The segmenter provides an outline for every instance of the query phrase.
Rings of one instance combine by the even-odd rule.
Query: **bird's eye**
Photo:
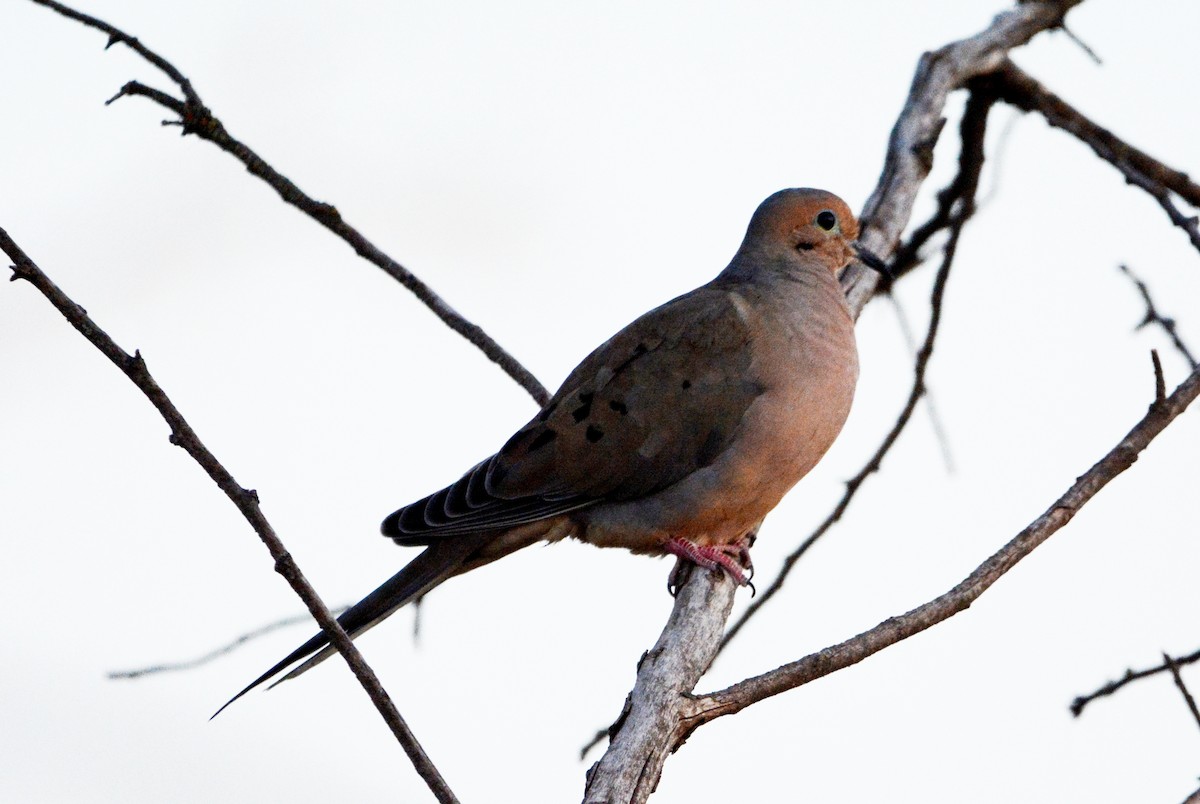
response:
[[[819,227],[826,231],[830,231],[834,229],[837,224],[837,219],[835,214],[829,210],[823,210],[816,216],[816,222]]]

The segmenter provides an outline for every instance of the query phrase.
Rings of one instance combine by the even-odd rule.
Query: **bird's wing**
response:
[[[387,517],[382,531],[401,544],[429,544],[443,537],[508,528],[568,512],[606,500],[631,500],[666,488],[715,460],[736,438],[744,413],[765,389],[755,380],[752,330],[756,324],[748,307],[729,291],[710,284],[646,313],[593,352],[574,370],[545,408],[491,457],[474,467],[458,482]]]

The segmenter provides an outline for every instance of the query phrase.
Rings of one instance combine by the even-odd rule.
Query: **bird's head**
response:
[[[793,188],[776,192],[761,203],[752,218],[739,253],[776,256],[795,254],[815,260],[836,274],[856,257],[870,268],[887,274],[885,263],[857,243],[859,224],[853,213],[843,200],[829,192],[810,188]]]

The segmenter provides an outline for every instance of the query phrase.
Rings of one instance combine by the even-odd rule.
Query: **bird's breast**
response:
[[[755,528],[797,482],[812,469],[836,439],[848,415],[859,373],[852,321],[836,282],[817,291],[837,293],[836,299],[805,300],[773,299],[767,304],[758,299],[743,308],[756,317],[748,378],[763,389],[746,411],[729,446],[710,463],[663,490],[638,500],[601,504],[580,513],[580,538],[602,546],[624,546],[637,552],[660,552],[663,541],[676,536],[702,544],[733,543]]]

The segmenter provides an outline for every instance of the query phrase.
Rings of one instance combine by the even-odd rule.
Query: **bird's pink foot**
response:
[[[663,545],[667,553],[678,556],[679,560],[672,572],[668,582],[668,588],[674,593],[686,579],[689,565],[695,565],[713,571],[721,570],[740,586],[749,585],[753,572],[749,551],[754,539],[753,533],[732,544],[712,546],[702,545],[674,536]]]

